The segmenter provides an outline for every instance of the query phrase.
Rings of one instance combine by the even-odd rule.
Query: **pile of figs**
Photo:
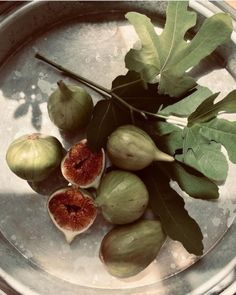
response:
[[[111,275],[118,277],[129,277],[137,274],[149,265],[156,257],[166,237],[159,220],[147,220],[143,217],[149,202],[149,194],[144,182],[133,172],[146,167],[156,160],[167,161],[173,161],[172,157],[157,149],[155,144],[146,132],[132,125],[126,125],[118,128],[108,138],[105,154],[104,148],[97,152],[92,152],[85,139],[71,146],[69,150],[65,151],[58,139],[53,136],[37,133],[25,135],[13,141],[8,148],[6,155],[6,160],[9,167],[16,175],[28,181],[29,185],[38,193],[48,196],[47,206],[49,215],[53,223],[65,235],[66,241],[70,244],[77,235],[87,230],[96,219],[97,214],[101,213],[108,222],[114,225],[114,228],[105,235],[100,246],[100,258]],[[51,120],[58,128],[64,131],[80,131],[87,126],[92,115],[93,103],[91,96],[81,87],[72,85],[66,85],[63,81],[59,81],[57,90],[52,93],[48,100],[48,113]],[[113,169],[106,173],[106,156],[111,161]]]

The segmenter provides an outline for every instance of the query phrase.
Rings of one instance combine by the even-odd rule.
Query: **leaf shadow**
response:
[[[17,107],[14,113],[14,118],[16,118],[16,119],[21,117],[27,114],[28,111],[30,106],[29,102],[25,101],[25,102],[21,104],[21,105]]]
[[[194,67],[188,72],[190,76],[196,79],[197,80],[206,75],[210,73],[215,70],[220,69],[222,68],[221,61],[220,63],[219,57],[214,51],[213,53],[203,59],[199,62],[199,64]]]

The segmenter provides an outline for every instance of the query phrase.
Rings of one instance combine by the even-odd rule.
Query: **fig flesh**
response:
[[[165,240],[166,236],[162,229],[160,221],[155,220],[141,220],[128,225],[118,226],[114,228],[106,234],[102,241],[100,248],[100,259],[105,265],[108,272],[115,277],[124,278],[136,275],[147,267],[156,257]]]
[[[144,212],[147,207],[149,198],[148,192],[145,185],[139,177],[134,174],[130,172],[118,170],[114,170],[106,174],[103,178],[101,182],[97,192],[97,196],[95,200],[96,205],[101,208],[102,213],[105,219],[110,222],[114,224],[125,224],[133,222],[142,216]]]
[[[90,187],[97,188],[100,182],[101,177],[104,170],[105,164],[105,154],[103,149],[95,153],[91,151],[87,145],[87,141],[85,139],[72,146],[62,161],[61,166],[61,170],[64,177],[72,184],[78,186],[82,188],[88,188]]]
[[[125,125],[119,127],[112,133],[108,139],[107,144],[107,150],[109,158],[113,164],[119,168],[132,171],[140,170],[146,167],[156,160],[159,161],[174,161],[173,157],[159,150],[151,138],[146,132],[139,128],[135,126],[131,125]]]
[[[55,169],[60,166],[61,161],[63,156],[63,149],[61,143],[55,137],[39,133],[32,133],[34,134],[24,135],[18,138],[11,143],[7,151],[6,156],[6,160],[9,167],[16,175],[26,180],[31,181],[40,181],[48,177],[49,174]]]
[[[67,188],[61,189],[53,193],[49,198],[47,206],[49,214],[53,222],[60,231],[64,233],[67,242],[71,243],[76,236],[81,233],[87,230],[93,223],[95,219],[97,214],[97,210],[95,206],[94,201],[91,196],[87,192],[76,189],[71,187]]]
[[[62,81],[58,81],[58,89],[53,92],[49,97],[47,106],[48,110],[49,117],[54,124],[60,129],[66,131],[76,131],[80,130],[85,127],[88,123],[91,117],[93,108],[93,104],[92,97],[81,87],[74,85],[67,85]]]

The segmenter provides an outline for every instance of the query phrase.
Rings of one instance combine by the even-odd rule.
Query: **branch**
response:
[[[122,98],[116,94],[113,90],[110,90],[86,78],[85,78],[74,72],[65,68],[59,64],[47,58],[39,53],[36,53],[35,56],[38,59],[44,62],[60,71],[63,74],[76,80],[91,88],[96,91],[107,99],[112,97],[129,109],[131,112],[135,112],[140,114],[144,119],[148,119],[148,116],[154,118],[163,120],[167,121],[169,117],[164,115],[159,114],[155,114],[150,112],[138,109],[134,107],[128,103]],[[139,81],[135,81],[136,83]]]

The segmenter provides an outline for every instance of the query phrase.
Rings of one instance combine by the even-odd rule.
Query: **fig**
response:
[[[102,148],[99,152],[92,152],[89,148],[87,144],[87,140],[84,139],[71,147],[62,161],[61,166],[62,173],[65,178],[72,184],[79,187],[84,188],[88,188],[90,187],[97,188],[100,182],[101,177],[105,166],[105,154]]]
[[[130,172],[118,170],[114,170],[106,174],[103,178],[101,182],[97,192],[97,196],[95,200],[96,205],[100,208],[105,219],[111,223],[116,224],[125,224],[133,222],[142,216],[148,204],[149,197],[148,192],[145,185],[139,177],[134,174]]]
[[[142,169],[146,167],[156,160],[161,161],[174,161],[173,157],[159,150],[151,138],[146,132],[139,128],[135,126],[131,125],[124,125],[117,128],[109,137],[107,143],[107,150],[109,158],[113,164],[119,168],[133,171]]]
[[[124,278],[136,275],[147,267],[156,257],[165,240],[166,236],[162,229],[161,223],[156,220],[140,220],[136,222],[128,225],[117,226],[107,233],[103,239],[100,248],[100,258],[109,273],[115,277]]]
[[[56,167],[60,166],[61,161],[63,156],[63,149],[61,144],[58,139],[52,136],[46,135],[39,133],[32,133],[34,134],[24,135],[13,141],[8,148],[6,155],[6,160],[9,167],[16,175],[26,180],[31,181],[40,181],[46,178]]]
[[[58,81],[58,88],[50,96],[48,100],[47,106],[49,117],[54,124],[60,129],[66,131],[75,131],[83,129],[88,123],[91,117],[93,109],[93,101],[91,96],[82,88],[78,86],[74,85],[67,85],[62,81]]]
[[[47,205],[48,211],[51,218],[56,227],[64,234],[67,242],[71,243],[76,236],[81,233],[87,230],[93,223],[95,219],[97,214],[97,210],[93,199],[88,192],[84,191],[72,187],[68,187],[55,191],[49,198]]]
[[[44,195],[50,195],[55,191],[61,188],[67,187],[69,183],[68,182],[62,175],[60,167],[58,167],[50,173],[47,177],[47,178],[40,181],[28,181],[29,186],[36,192],[39,194]]]

